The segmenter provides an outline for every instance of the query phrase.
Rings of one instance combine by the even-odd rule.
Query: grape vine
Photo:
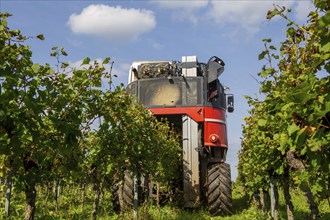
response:
[[[268,64],[257,74],[264,79],[260,84],[260,92],[266,97],[262,100],[247,96],[248,103],[251,107],[250,116],[246,117],[243,129],[242,149],[239,154],[239,178],[251,194],[268,189],[271,178],[275,178],[276,185],[282,187],[286,183],[294,187],[299,187],[306,193],[310,206],[312,219],[318,215],[317,204],[322,199],[329,198],[330,165],[329,161],[330,153],[330,61],[330,34],[329,30],[330,24],[330,6],[327,1],[317,0],[313,2],[317,10],[310,12],[306,27],[302,26],[291,20],[286,13],[291,10],[280,6],[274,6],[274,9],[268,12],[267,19],[271,19],[275,16],[279,16],[288,21],[286,34],[286,38],[281,44],[279,51],[272,44],[271,39],[264,39],[265,50],[259,55],[259,59],[265,59]]]
[[[110,62],[110,58],[106,58],[100,63],[87,57],[81,62],[81,68],[73,68],[63,60],[68,55],[62,47],[53,47],[50,55],[56,59],[55,69],[49,64],[42,65],[34,63],[31,58],[32,52],[25,42],[35,39],[45,40],[45,36],[26,37],[18,30],[11,30],[7,24],[7,20],[11,15],[7,13],[0,13],[0,76],[5,78],[0,96],[0,168],[1,190],[5,188],[3,182],[14,182],[16,192],[24,192],[26,197],[24,219],[34,219],[37,201],[37,190],[41,187],[47,187],[48,193],[50,184],[54,181],[58,187],[64,183],[73,184],[79,182],[83,185],[92,184],[95,194],[92,218],[96,218],[101,191],[109,190],[109,184],[115,172],[128,169],[135,173],[140,172],[151,174],[161,182],[174,177],[180,156],[179,146],[176,136],[167,123],[159,122],[145,108],[134,101],[127,93],[123,85],[115,87],[114,91],[95,89],[100,86],[103,79],[107,79],[111,82],[111,74],[105,71],[105,65]],[[98,119],[103,122],[96,128],[95,123]],[[155,163],[155,154],[158,158]],[[56,192],[56,201],[59,198]]]

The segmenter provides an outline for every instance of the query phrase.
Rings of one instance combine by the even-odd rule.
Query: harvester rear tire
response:
[[[114,183],[111,188],[111,190],[112,198],[111,196],[112,202],[112,207],[114,212],[118,214],[119,213],[121,209],[120,204],[120,195],[121,197],[120,192],[121,192],[120,187],[121,189],[120,182],[117,180],[119,179],[115,179]]]
[[[231,184],[230,165],[226,163],[213,163],[208,166],[208,172],[207,193],[208,209],[210,214],[214,216],[222,215],[223,216],[232,214],[232,189]]]
[[[120,189],[122,192],[121,191],[122,198],[120,202],[121,208],[121,210],[128,210],[132,208],[134,203],[134,183],[132,175],[130,171],[125,171],[124,173],[124,177],[123,184]]]
[[[114,177],[114,181],[111,189],[112,197],[112,206],[114,213],[118,213],[129,210],[133,207],[134,199],[134,184],[131,172],[126,170],[124,173],[124,176],[121,182],[117,174]]]

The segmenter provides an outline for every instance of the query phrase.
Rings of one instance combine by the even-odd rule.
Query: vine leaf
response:
[[[36,36],[37,38],[41,40],[45,40],[45,39],[44,35],[40,34]]]
[[[81,64],[81,66],[84,65],[86,65],[90,63],[91,59],[88,57],[86,57]]]

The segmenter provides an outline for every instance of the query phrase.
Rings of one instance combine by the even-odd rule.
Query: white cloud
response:
[[[129,70],[131,65],[132,64],[124,63],[117,63],[115,62],[113,67],[112,74],[112,75],[116,75],[118,79],[123,80],[124,80],[124,83],[127,83]]]
[[[156,22],[154,14],[152,11],[148,10],[129,8],[129,9],[120,7],[120,6],[113,7],[101,4],[93,4],[83,9],[80,14],[72,14],[69,18],[67,23],[73,32],[77,34],[86,34],[101,37],[112,40],[133,40],[137,39],[140,35],[151,30],[156,26]]]
[[[173,1],[152,1],[160,7],[164,9],[168,9],[173,10],[172,14],[172,18],[175,20],[184,21],[189,21],[195,24],[197,24],[199,19],[200,19],[200,14],[196,12],[196,11],[200,9],[205,8],[208,6],[209,0],[189,1],[175,1],[171,0]]]
[[[303,1],[299,0],[244,0],[246,1],[238,0],[211,0],[189,1],[174,1],[176,0],[166,1],[162,0],[160,1],[152,1],[152,3],[157,4],[162,9],[170,11],[173,19],[179,21],[186,21],[202,25],[201,21],[204,22],[213,22],[222,27],[226,28],[226,32],[222,35],[232,38],[236,36],[245,36],[246,39],[249,39],[259,32],[263,25],[267,23],[266,16],[268,11],[273,9],[275,5],[283,6],[294,9],[290,16],[299,22],[306,21],[308,13],[313,7],[312,0]],[[271,20],[274,21],[281,20],[278,16]]]
[[[180,9],[191,10],[198,9],[204,7],[208,5],[208,0],[190,1],[170,1],[166,0],[168,1],[158,1],[154,3],[156,3],[160,6],[165,8],[174,9]]]
[[[209,12],[208,18],[212,20],[218,24],[223,26],[226,25],[226,26],[231,25],[234,29],[241,29],[243,33],[248,35],[252,35],[256,34],[259,30],[262,24],[266,19],[267,11],[273,9],[273,4],[275,3],[279,5],[287,7],[292,5],[295,1],[275,1],[271,0],[247,1],[239,1],[235,0],[229,1],[223,1],[211,0],[212,7]]]
[[[152,45],[153,48],[156,49],[163,49],[164,47],[164,45],[156,42],[153,42]]]
[[[244,0],[246,1],[238,0],[202,0],[200,1],[155,1],[153,2],[163,9],[172,10],[172,16],[175,20],[191,22],[195,24],[200,23],[201,19],[204,22],[212,21],[221,26],[228,27],[226,36],[243,35],[250,37],[255,35],[266,21],[266,13],[274,8],[274,4],[287,7],[285,8],[294,7],[295,17],[301,19],[306,15],[306,11],[309,11],[311,3],[309,1],[285,0]],[[275,18],[271,20],[276,20],[279,18]]]
[[[83,42],[75,39],[69,38],[66,39],[69,44],[75,47],[79,47],[82,46]]]

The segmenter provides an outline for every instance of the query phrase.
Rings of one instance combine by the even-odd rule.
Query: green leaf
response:
[[[65,51],[63,47],[61,50],[61,54],[64,56],[68,56],[68,55]]]
[[[322,95],[317,97],[319,102],[322,104],[324,104],[324,96]]]
[[[295,132],[299,130],[300,130],[299,126],[296,125],[296,124],[292,124],[288,126],[287,130],[289,134],[290,137],[294,132]]]
[[[259,61],[260,60],[264,59],[265,55],[269,54],[269,51],[265,51],[261,52],[258,56]]]
[[[279,13],[281,12],[276,9],[272,10],[269,10],[266,16],[267,19],[270,19],[279,14],[281,14]]]
[[[328,10],[327,13],[319,19],[318,26],[321,29],[329,28],[330,24],[330,13]]]
[[[324,189],[321,184],[317,183],[315,184],[313,184],[311,188],[311,190],[313,194],[318,194],[316,193],[322,192],[323,188]]]
[[[312,137],[312,138],[316,140],[321,139],[325,136],[324,134],[325,128],[323,127],[319,127],[321,128],[318,128],[316,132],[315,131]]]
[[[280,135],[280,147],[283,148],[287,145],[288,138],[289,138],[287,134],[283,133]]]
[[[38,39],[43,40],[45,39],[44,36],[45,35],[40,34],[36,36]]]
[[[110,62],[110,58],[108,57],[104,59],[102,63],[103,64],[108,64]]]
[[[35,73],[39,73],[40,67],[41,66],[37,64],[33,64],[31,67],[31,68],[34,72]]]
[[[304,128],[300,129],[300,130],[297,135],[296,139],[295,143],[296,142],[297,147],[301,147],[305,144],[308,132],[309,131],[305,128]]]
[[[268,69],[264,69],[260,74],[262,78],[267,78],[269,76],[274,74],[275,72],[276,71],[272,68],[266,68]]]
[[[272,45],[271,46],[270,44],[269,49],[273,50],[276,50],[276,47]]]
[[[282,105],[281,111],[286,111],[292,107],[295,103],[291,102],[288,103],[283,106]]]
[[[55,51],[51,53],[51,54],[49,55],[54,57],[58,55],[58,52]]]
[[[292,27],[288,28],[287,32],[287,36],[290,37],[291,37],[295,36],[296,32],[297,31],[293,28]]]
[[[273,40],[269,38],[268,38],[261,40],[265,43],[269,43]]]
[[[82,65],[86,65],[90,63],[91,59],[88,57],[86,57],[83,61],[81,65],[82,67]]]
[[[330,72],[330,62],[327,62],[327,63],[324,68],[325,68],[325,69],[329,74]]]
[[[67,62],[62,62],[61,67],[62,68],[64,69],[69,66],[69,63]]]
[[[263,119],[259,119],[258,121],[258,125],[261,127],[265,126],[267,124],[267,120]]]
[[[275,59],[279,59],[280,57],[278,55],[272,54],[272,57]]]
[[[308,149],[306,145],[304,146],[303,147],[300,151],[300,155],[305,155],[307,153],[307,149]]]
[[[26,135],[26,140],[30,141],[31,143],[33,140],[33,136],[32,135],[28,135],[27,137]]]

